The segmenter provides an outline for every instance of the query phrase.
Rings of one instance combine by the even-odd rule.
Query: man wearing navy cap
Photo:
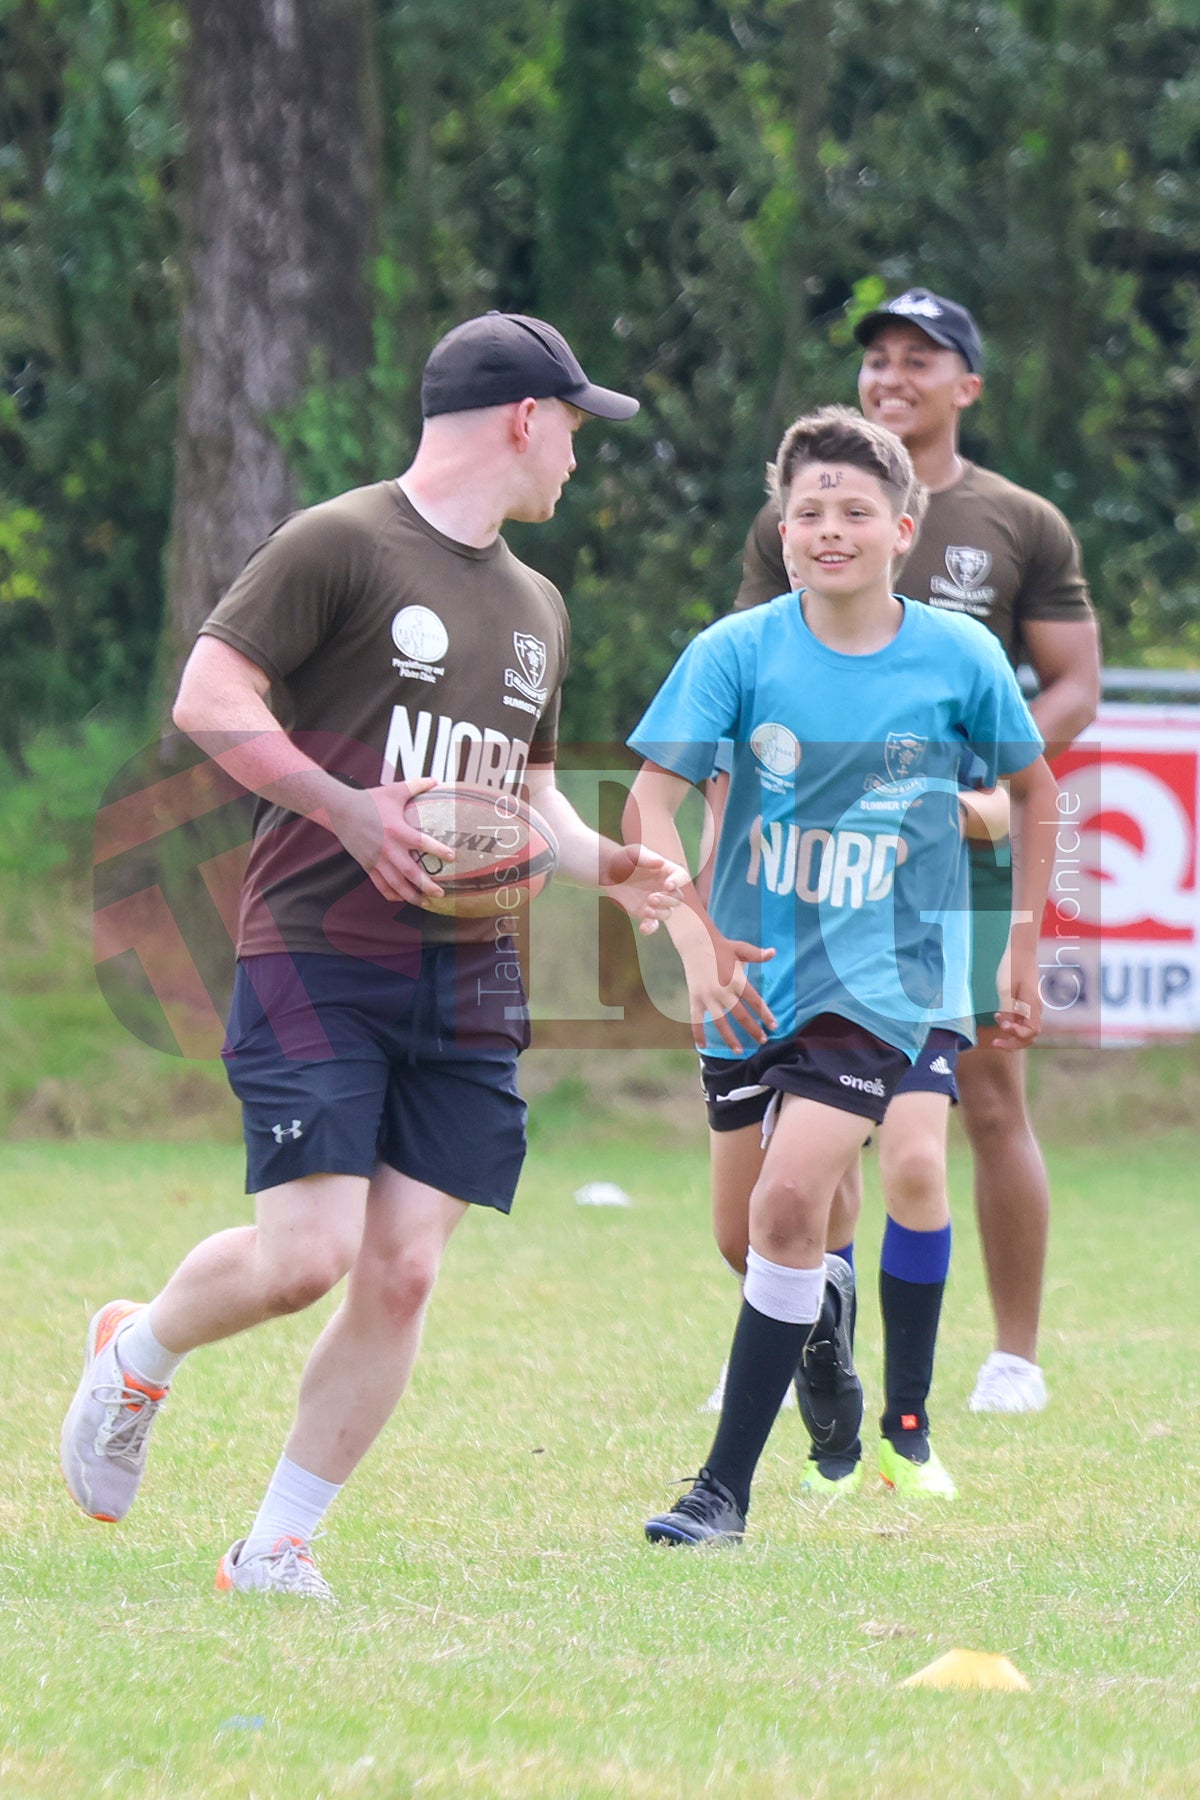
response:
[[[897,576],[900,591],[913,599],[978,618],[998,636],[1011,662],[1029,661],[1040,685],[1032,710],[1051,757],[1091,724],[1099,699],[1099,639],[1074,535],[1060,512],[1044,499],[965,459],[958,449],[961,416],[981,395],[984,351],[976,321],[964,306],[923,288],[914,287],[865,315],[854,328],[864,352],[857,380],[863,415],[891,429],[904,443],[930,500],[918,534]],[[1040,1411],[1048,1396],[1036,1349],[1050,1207],[1045,1169],[1026,1109],[1024,1051],[996,1049],[988,1040],[996,1004],[995,971],[1007,934],[1010,870],[990,846],[972,845],[972,898],[976,922],[974,970],[980,1043],[957,1064],[962,1117],[973,1148],[977,1216],[996,1325],[995,1349],[982,1366],[969,1404],[974,1411]],[[737,609],[753,606],[790,590],[792,583],[784,568],[777,510],[771,501],[757,514],[746,542]],[[905,1283],[905,1255],[890,1272],[885,1242],[884,1279]],[[915,1308],[932,1313],[932,1301],[915,1294]]]
[[[560,333],[538,319],[492,312],[453,329],[433,348],[423,377],[423,436],[407,471],[291,516],[260,546],[203,627],[183,673],[174,721],[260,801],[239,911],[237,976],[224,1055],[242,1109],[255,1222],[198,1244],[149,1304],[112,1300],[91,1319],[83,1376],[61,1433],[61,1463],[71,1495],[88,1516],[114,1523],[132,1506],[145,1464],[149,1432],[179,1364],[191,1350],[308,1306],[346,1277],[345,1295],[308,1358],[292,1430],[253,1525],[219,1560],[217,1589],[333,1598],[312,1556],[312,1539],[328,1506],[391,1416],[415,1362],[425,1310],[448,1238],[473,1204],[509,1211],[524,1152],[525,1109],[514,1076],[528,1030],[519,966],[505,919],[457,920],[422,910],[421,901],[442,892],[417,859],[443,850],[406,813],[411,798],[442,782],[467,782],[496,791],[498,816],[523,788],[558,838],[560,874],[606,893],[649,932],[674,903],[672,867],[650,851],[623,848],[587,829],[555,786],[554,759],[569,626],[557,589],[514,557],[499,532],[505,520],[548,520],[575,465],[573,435],[586,418],[629,419],[639,402],[591,383]]]

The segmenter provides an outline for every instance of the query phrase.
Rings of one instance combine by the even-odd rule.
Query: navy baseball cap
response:
[[[883,324],[895,319],[907,320],[916,326],[938,346],[956,351],[964,358],[969,371],[978,372],[983,365],[984,353],[980,332],[972,315],[964,306],[922,288],[912,288],[864,316],[854,328],[854,336],[861,345],[868,345]]]
[[[423,418],[501,405],[526,399],[558,398],[591,415],[611,420],[627,420],[639,411],[639,402],[635,398],[591,383],[562,334],[546,322],[529,316],[491,311],[453,328],[435,345],[424,367],[421,393]]]

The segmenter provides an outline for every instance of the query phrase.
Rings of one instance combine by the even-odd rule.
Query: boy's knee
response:
[[[917,1207],[923,1208],[933,1201],[941,1203],[946,1185],[945,1161],[941,1145],[921,1141],[906,1144],[882,1156],[880,1167],[881,1179],[890,1210],[897,1216],[896,1208],[901,1206],[908,1210]]]

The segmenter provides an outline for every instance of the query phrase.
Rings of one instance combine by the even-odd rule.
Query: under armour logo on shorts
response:
[[[302,1122],[298,1119],[293,1119],[290,1127],[278,1122],[270,1128],[277,1144],[282,1145],[285,1139],[298,1140],[302,1135]]]

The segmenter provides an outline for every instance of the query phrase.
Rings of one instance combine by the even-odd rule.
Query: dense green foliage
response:
[[[377,0],[377,47],[384,112],[377,366],[365,383],[339,387],[322,379],[279,427],[307,498],[395,468],[412,439],[419,362],[441,328],[486,305],[546,311],[570,332],[595,375],[633,387],[646,403],[632,427],[588,429],[580,469],[553,526],[518,541],[568,592],[577,635],[566,727],[579,740],[621,736],[681,642],[728,603],[765,456],[794,408],[853,394],[849,313],[913,281],[951,292],[978,312],[990,347],[987,396],[971,416],[967,449],[1061,503],[1081,534],[1111,656],[1173,664],[1200,654],[1200,503],[1200,13],[1194,0],[710,0]],[[145,698],[160,624],[174,415],[178,8],[161,0],[1,0],[0,463],[0,743],[15,763],[32,724]]]
[[[29,725],[44,719],[73,720],[93,705],[142,701],[162,624],[161,554],[168,524],[176,358],[171,263],[176,238],[170,179],[179,148],[174,88],[178,33],[174,7],[93,0],[1,0],[0,73],[4,95],[0,160],[0,357],[0,471],[0,743],[18,760]]]

